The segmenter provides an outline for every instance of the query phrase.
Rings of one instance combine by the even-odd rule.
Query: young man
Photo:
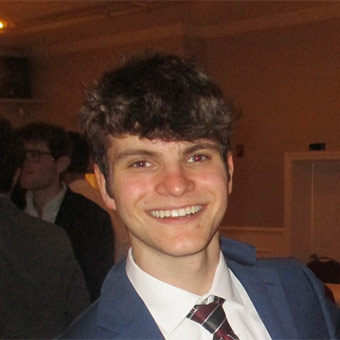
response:
[[[99,296],[102,283],[114,260],[113,243],[113,234],[109,215],[96,204],[82,195],[73,192],[61,181],[61,175],[69,165],[71,153],[71,145],[66,132],[62,127],[44,123],[31,123],[21,129],[20,133],[23,138],[26,153],[26,157],[20,177],[20,184],[22,188],[27,190],[25,212],[46,221],[54,223],[64,228],[69,237],[76,257],[83,271],[92,302]]]
[[[287,339],[336,338],[335,329],[339,316],[337,308],[325,299],[321,284],[306,267],[291,259],[269,260],[256,260],[254,247],[226,239],[220,239],[218,228],[226,210],[229,196],[232,190],[233,163],[230,151],[230,133],[234,109],[224,100],[218,87],[192,63],[176,56],[156,54],[132,60],[117,70],[105,74],[94,91],[90,93],[81,113],[82,122],[94,152],[96,173],[104,200],[109,208],[117,210],[128,229],[131,245],[127,260],[112,269],[105,280],[99,300],[69,329],[63,338],[196,340],[205,339]]]
[[[52,338],[65,331],[74,318],[80,314],[90,303],[86,285],[80,267],[74,256],[70,243],[66,234],[61,228],[28,215],[18,209],[10,200],[9,194],[18,177],[25,156],[22,142],[12,130],[8,123],[0,118],[0,239],[0,270],[1,274],[0,287],[0,339],[43,339]]]

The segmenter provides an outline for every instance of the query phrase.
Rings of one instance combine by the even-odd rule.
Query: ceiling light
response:
[[[0,32],[4,31],[8,25],[6,21],[5,20],[1,20],[0,18]]]

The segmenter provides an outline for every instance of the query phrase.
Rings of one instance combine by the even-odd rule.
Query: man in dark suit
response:
[[[155,54],[133,59],[118,69],[106,73],[89,95],[81,112],[81,118],[88,138],[92,143],[95,161],[95,170],[103,198],[109,208],[117,210],[128,230],[131,244],[127,259],[113,268],[105,280],[100,298],[70,328],[62,337],[72,339],[157,339],[176,340],[199,339],[262,339],[335,339],[339,313],[336,306],[324,296],[322,285],[306,267],[293,259],[256,259],[254,248],[236,241],[220,238],[218,229],[226,210],[229,196],[232,190],[233,161],[230,149],[230,133],[235,111],[223,97],[218,87],[190,61],[171,55]]]
[[[116,211],[107,209],[104,203],[96,182],[93,172],[93,164],[89,145],[84,135],[75,131],[67,131],[72,144],[72,152],[71,163],[62,175],[62,180],[67,184],[71,191],[82,195],[91,200],[102,208],[110,215],[114,236],[114,259],[116,263],[126,256],[129,246],[127,231]]]
[[[82,195],[75,193],[68,188],[62,201],[54,223],[63,227],[67,233],[71,241],[75,255],[78,260],[80,265],[83,270],[92,301],[96,299],[99,295],[102,284],[107,273],[112,266],[114,261],[113,244],[113,235],[111,227],[111,222],[106,212],[93,202]]]
[[[90,303],[86,286],[82,272],[74,256],[70,243],[66,234],[63,230],[56,226],[27,215],[18,209],[10,200],[9,193],[13,184],[18,177],[19,171],[25,157],[22,143],[6,121],[0,120],[0,255],[0,270],[1,274],[0,285],[0,339],[39,338],[53,338],[65,330],[73,319],[81,313]]]
[[[83,271],[92,302],[99,296],[102,283],[114,260],[113,245],[113,234],[109,214],[93,202],[82,195],[73,192],[61,181],[61,175],[70,163],[71,145],[66,132],[62,127],[43,123],[31,123],[20,130],[26,153],[26,157],[20,177],[20,186],[27,191],[25,198],[25,212],[32,216],[60,225],[67,233],[71,242],[75,255]]]

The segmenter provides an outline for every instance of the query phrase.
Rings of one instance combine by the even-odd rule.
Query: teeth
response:
[[[151,211],[151,215],[154,217],[160,218],[162,219],[168,217],[184,217],[188,215],[192,215],[197,213],[198,212],[202,209],[202,206],[190,206],[192,207],[180,208],[182,209],[166,210],[155,210]]]

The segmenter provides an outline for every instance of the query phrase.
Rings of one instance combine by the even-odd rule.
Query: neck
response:
[[[63,176],[62,178],[65,183],[69,184],[76,180],[85,179],[85,173],[68,173],[66,172]]]
[[[42,214],[43,207],[51,200],[57,195],[59,194],[62,189],[62,184],[58,180],[55,184],[47,188],[41,190],[37,190],[33,192],[33,202],[39,216],[43,215]]]
[[[181,257],[158,255],[160,254],[143,254],[135,253],[133,245],[132,246],[135,262],[146,272],[152,276],[162,281],[190,292],[199,295],[203,295],[208,292],[211,287],[220,257],[219,237],[217,233],[210,243],[207,248],[196,254]],[[143,259],[152,259],[152,261],[143,261]]]

